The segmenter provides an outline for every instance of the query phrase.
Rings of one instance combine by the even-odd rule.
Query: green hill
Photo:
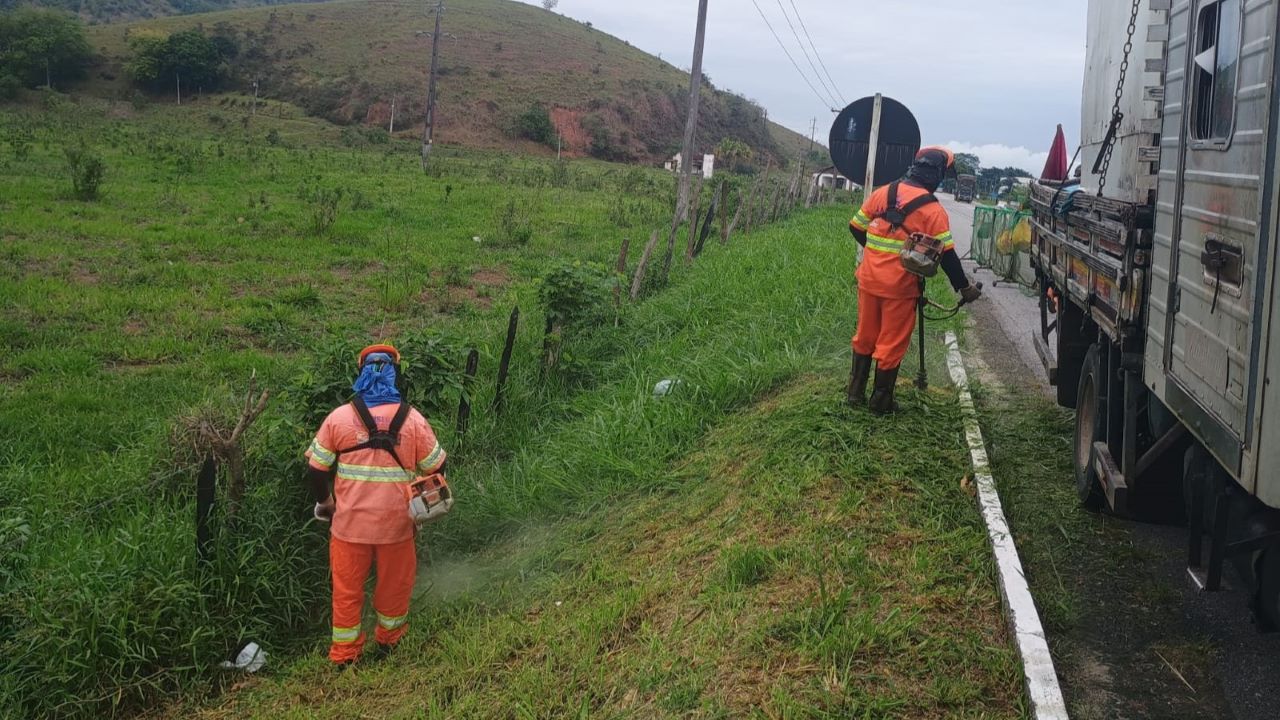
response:
[[[91,23],[122,21],[176,15],[213,12],[237,8],[265,5],[278,5],[293,2],[309,2],[314,0],[0,0],[0,11],[6,11],[22,6],[35,6],[62,10],[78,15]]]
[[[657,162],[679,150],[687,99],[688,75],[672,65],[579,21],[511,0],[458,0],[450,4],[443,22],[449,36],[441,45],[437,141],[476,147],[555,152],[551,148],[516,138],[516,118],[536,104],[547,108],[569,154],[621,161]],[[104,59],[89,90],[121,92],[129,37],[138,33],[169,33],[196,27],[236,37],[240,46],[230,88],[247,91],[257,79],[264,96],[297,103],[313,115],[337,122],[387,126],[395,102],[398,130],[420,132],[431,40],[418,34],[431,29],[433,21],[422,4],[393,1],[343,0],[329,3],[251,8],[92,27],[89,40]],[[784,162],[807,147],[807,139],[767,120],[764,110],[748,99],[712,88],[705,89],[698,133],[702,151],[710,152],[724,137],[744,141],[759,157]]]

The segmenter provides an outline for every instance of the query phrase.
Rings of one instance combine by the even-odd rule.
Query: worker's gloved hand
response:
[[[969,304],[974,302],[982,297],[982,292],[980,287],[970,284],[959,291],[964,304]]]
[[[329,499],[322,503],[316,503],[314,510],[314,516],[318,521],[325,522],[331,522],[336,508],[336,503],[332,495]]]

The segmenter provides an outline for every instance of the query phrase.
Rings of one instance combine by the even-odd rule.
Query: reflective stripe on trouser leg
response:
[[[401,639],[407,630],[409,607],[416,577],[417,562],[415,542],[412,538],[400,543],[375,545],[377,574],[374,596],[374,605],[378,618],[375,639],[380,644],[393,645]]]
[[[361,627],[365,583],[374,557],[374,546],[347,542],[331,536],[330,554],[333,595],[332,594],[333,632],[329,655],[333,662],[344,662],[358,659],[362,650],[364,638]]]

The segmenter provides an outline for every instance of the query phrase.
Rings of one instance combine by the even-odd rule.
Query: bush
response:
[[[305,192],[305,198],[310,206],[310,215],[308,228],[312,234],[318,236],[327,234],[337,220],[341,202],[345,194],[343,188],[318,188]]]
[[[520,246],[527,245],[533,237],[533,222],[531,212],[527,206],[517,202],[516,198],[511,198],[505,205],[501,206],[495,217],[495,227],[493,236],[498,239],[499,245],[514,246]]]
[[[99,198],[101,185],[105,178],[106,172],[106,165],[103,159],[83,144],[79,146],[66,148],[65,152],[67,167],[71,180],[74,198],[86,201],[91,201]]]
[[[555,145],[556,131],[546,107],[539,104],[534,104],[516,119],[516,134],[520,137],[551,146]]]
[[[0,73],[0,100],[12,100],[17,98],[22,88],[22,83],[17,77],[5,71],[5,73]]]

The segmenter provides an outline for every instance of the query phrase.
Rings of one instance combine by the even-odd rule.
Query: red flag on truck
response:
[[[1069,162],[1065,137],[1062,125],[1059,124],[1046,164],[1041,175],[1041,179],[1058,182],[1062,182],[1067,179],[1069,170]]]

